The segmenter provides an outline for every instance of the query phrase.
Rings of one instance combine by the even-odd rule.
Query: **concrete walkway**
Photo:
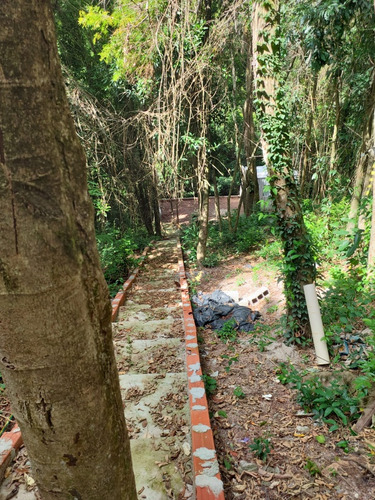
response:
[[[188,383],[185,362],[184,328],[178,276],[177,242],[175,238],[158,242],[148,257],[124,304],[120,309],[117,321],[114,325],[114,341],[117,360],[120,371],[120,382],[125,408],[125,414],[131,440],[132,457],[139,498],[153,500],[164,500],[170,498],[187,499],[194,498],[188,389]]]

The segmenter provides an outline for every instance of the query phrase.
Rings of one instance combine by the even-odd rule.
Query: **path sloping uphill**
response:
[[[185,362],[185,338],[177,269],[178,262],[176,240],[172,238],[157,243],[153,251],[148,257],[124,305],[120,310],[117,322],[114,329],[114,340],[127,423],[131,440],[133,463],[140,497],[154,500],[172,498],[193,498],[193,479],[191,455],[189,408]]]

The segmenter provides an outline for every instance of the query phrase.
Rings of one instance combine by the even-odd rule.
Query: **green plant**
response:
[[[217,412],[219,417],[226,418],[227,418],[227,413],[223,410],[218,410],[218,412]]]
[[[262,437],[254,438],[254,442],[250,445],[249,444],[249,449],[253,452],[256,457],[265,462],[268,456],[271,451],[272,445],[270,439]]]
[[[202,263],[204,267],[210,268],[215,267],[220,263],[220,259],[218,255],[215,253],[210,253],[210,255],[208,255],[203,259]]]
[[[309,473],[312,476],[321,475],[321,470],[317,464],[312,460],[311,459],[307,459],[306,465],[304,467]]]
[[[217,388],[217,383],[216,379],[207,374],[203,374],[202,377],[207,395],[209,396],[215,393]]]
[[[134,253],[143,249],[150,242],[150,238],[144,229],[138,229],[122,232],[115,227],[107,225],[104,231],[96,235],[98,249],[105,278],[107,282],[111,295],[115,295],[125,280],[130,270],[138,264],[139,260],[134,257]]]
[[[277,304],[275,304],[273,305],[269,307],[268,306],[267,313],[271,314],[277,311],[278,311],[279,307]]]
[[[229,373],[231,366],[233,362],[237,362],[238,360],[238,355],[237,355],[230,357],[227,355],[221,355],[222,358],[228,360],[228,364],[225,368],[225,370],[228,374]]]
[[[349,442],[347,440],[343,440],[337,443],[336,444],[337,447],[343,449],[343,450],[345,453],[349,453],[350,449],[349,446]]]
[[[246,281],[243,277],[239,277],[238,279],[237,277],[236,284],[238,287],[243,286],[246,282]]]
[[[269,326],[261,323],[257,323],[254,336],[249,340],[249,344],[256,344],[260,352],[264,352],[266,347],[276,340],[274,336],[270,335],[270,330]]]
[[[224,457],[223,462],[224,466],[227,471],[230,471],[232,468],[232,459],[231,457],[227,455],[228,456]]]
[[[220,330],[216,331],[216,333],[220,340],[221,340],[225,343],[230,342],[235,342],[237,339],[238,333],[235,328],[236,323],[237,322],[233,319],[226,321]]]
[[[240,386],[238,386],[234,389],[233,394],[239,399],[243,399],[245,398],[245,394]]]
[[[338,471],[337,470],[333,468],[329,468],[329,471],[332,477],[336,477],[338,475]]]
[[[297,396],[297,400],[306,411],[311,411],[314,415],[314,419],[319,419],[330,425],[330,432],[336,431],[339,427],[339,423],[346,425],[359,417],[359,407],[362,394],[351,394],[349,386],[342,381],[333,374],[329,383],[323,385],[318,374],[301,374],[290,364],[282,363],[279,367],[278,379],[283,383],[292,383],[294,388],[298,391]]]

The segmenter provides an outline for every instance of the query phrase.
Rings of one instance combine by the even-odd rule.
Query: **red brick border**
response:
[[[112,323],[116,320],[119,310],[119,309],[123,304],[125,300],[127,293],[131,288],[140,270],[140,266],[141,266],[147,254],[151,247],[149,246],[144,249],[141,256],[141,260],[139,266],[133,271],[124,284],[121,290],[116,294],[115,298],[111,301],[112,305]]]
[[[10,463],[15,457],[18,450],[23,443],[23,439],[19,428],[17,422],[15,422],[13,428],[9,432],[5,432],[0,439],[0,485],[4,478],[5,472]]]
[[[178,243],[179,271],[184,322],[186,350],[186,358],[188,377],[189,399],[191,423],[192,447],[196,500],[224,500],[223,484],[221,480],[212,431],[210,423],[207,401],[202,375],[196,329],[189,294],[182,252],[180,243]]]

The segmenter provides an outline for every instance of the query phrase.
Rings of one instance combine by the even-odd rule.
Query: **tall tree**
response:
[[[279,0],[268,1],[254,3],[253,22],[253,32],[255,59],[257,110],[262,135],[261,139],[265,162],[269,171],[271,188],[280,234],[284,249],[284,287],[286,298],[290,333],[293,337],[306,336],[310,333],[309,324],[303,290],[303,285],[314,282],[316,273],[314,260],[310,242],[303,219],[298,190],[295,181],[291,157],[289,127],[290,121],[290,113],[288,105],[288,96],[285,83],[285,52],[280,24]]]
[[[93,498],[130,500],[137,498],[118,378],[112,345],[111,312],[107,288],[100,267],[95,242],[92,205],[87,192],[85,157],[75,132],[66,97],[57,52],[53,17],[50,2],[6,0],[0,3],[0,209],[1,214],[0,267],[0,354],[1,370],[30,458],[34,475],[43,499]]]

